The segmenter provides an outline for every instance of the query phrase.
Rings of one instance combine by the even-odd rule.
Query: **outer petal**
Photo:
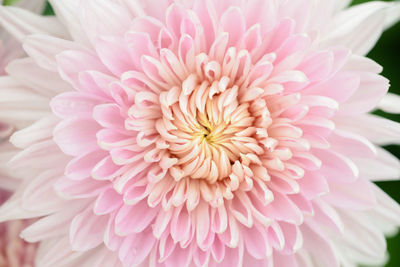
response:
[[[389,93],[387,93],[379,103],[378,106],[378,108],[386,112],[391,113],[400,114],[400,96],[395,94]]]
[[[373,47],[380,36],[386,24],[386,16],[392,7],[391,3],[379,2],[375,1],[372,2],[354,6],[339,13],[335,16],[333,21],[327,30],[327,33],[323,42],[324,46],[337,45],[343,45],[353,50],[353,53],[364,55]]]
[[[107,226],[108,216],[98,216],[93,214],[92,207],[90,207],[84,211],[76,216],[72,221],[70,231],[70,236],[71,244],[74,250],[81,251],[86,251],[93,248],[102,243],[103,239],[104,232]]]
[[[64,153],[73,156],[77,156],[91,152],[99,148],[96,142],[96,133],[100,128],[98,124],[92,120],[86,119],[68,119],[70,120],[65,120],[58,124],[54,131],[54,140]]]
[[[63,27],[59,23],[57,19],[53,17],[46,17],[37,15],[25,10],[19,8],[13,7],[8,7],[0,6],[0,22],[4,28],[6,28],[9,33],[19,40],[22,41],[27,35],[37,33],[49,34],[60,37],[65,37],[66,33]]]
[[[334,120],[336,125],[339,129],[343,129],[360,135],[365,137],[369,140],[378,145],[397,144],[400,142],[400,123],[395,122],[384,118],[373,115],[367,114],[361,114],[359,115],[337,116]]]
[[[49,0],[54,10],[57,15],[57,17],[66,28],[67,28],[73,39],[77,41],[82,44],[89,45],[89,41],[82,28],[82,26],[79,22],[79,6],[80,0]]]

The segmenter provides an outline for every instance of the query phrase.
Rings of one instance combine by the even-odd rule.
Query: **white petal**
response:
[[[339,246],[339,250],[351,259],[360,263],[361,264],[368,264],[376,262],[382,262],[385,258],[386,246],[385,237],[378,227],[375,227],[371,221],[366,219],[365,217],[353,212],[341,211],[340,215],[345,225],[345,231],[342,239],[338,241]]]
[[[367,179],[374,181],[384,181],[398,179],[400,178],[400,161],[396,157],[380,147],[376,147],[377,153],[374,158],[354,158],[353,160],[356,165],[360,171],[360,176],[364,177]]]
[[[391,2],[392,6],[388,11],[386,15],[385,28],[389,28],[398,22],[399,22],[400,18],[400,2],[396,1],[397,2]]]
[[[349,6],[352,1],[353,0],[335,0],[336,5],[337,9],[337,10],[341,10]],[[321,2],[323,1],[325,0],[321,0]]]
[[[360,80],[360,84],[358,88],[351,97],[339,106],[339,113],[344,114],[357,114],[369,112],[373,110],[377,106],[380,101],[387,93],[389,86],[389,80],[380,75],[368,73],[364,72],[359,74]]]
[[[63,80],[61,78],[59,75],[48,71],[40,67],[36,64],[32,58],[25,58],[23,59],[18,59],[13,61],[7,66],[6,71],[10,76],[17,80],[22,84],[45,96],[49,97],[53,97],[58,94],[67,91],[72,91],[73,87]]]
[[[50,113],[48,104],[49,100],[47,97],[42,96],[33,90],[22,85],[10,77],[4,76],[0,78],[0,121],[13,125],[17,128],[23,128],[31,124],[35,121]]]
[[[74,40],[80,43],[85,45],[90,46],[90,43],[85,33],[82,28],[79,18],[79,10],[81,0],[49,0],[55,12],[57,17],[62,24],[66,27]]]
[[[395,94],[389,93],[386,95],[385,95],[378,105],[378,108],[384,111],[389,113],[400,114],[400,96]]]
[[[77,11],[79,11],[79,18],[80,24],[88,37],[89,37],[90,41],[95,42],[101,36],[121,36],[127,32],[133,19],[126,7],[119,5],[117,1],[93,0],[86,0],[84,1],[80,1],[79,7]],[[60,0],[57,2],[66,2],[71,0]],[[70,21],[72,18],[68,18]]]
[[[49,116],[37,121],[33,124],[15,133],[11,136],[10,141],[17,147],[21,148],[25,148],[38,142],[47,139],[52,138],[52,132],[56,124],[58,123],[59,119],[54,116]]]
[[[69,208],[70,203],[68,203],[64,200],[59,197],[53,188],[54,181],[60,176],[60,172],[57,172],[50,170],[44,172],[40,175],[36,177],[33,181],[30,181],[24,189],[21,197],[22,199],[22,206],[25,210],[30,211],[35,211],[39,213],[45,212],[48,214],[55,212],[59,210],[63,210],[67,205]]]
[[[379,145],[400,144],[400,123],[395,122],[381,117],[369,114],[361,114],[359,115],[337,116],[334,120],[337,128],[345,130],[364,136],[372,142]]]
[[[24,170],[32,172],[34,170],[52,169],[56,166],[66,166],[61,164],[67,164],[70,158],[65,155],[66,154],[61,153],[57,145],[50,139],[46,139],[46,140],[38,142],[32,145],[25,149],[20,152],[10,160],[9,165],[10,167],[15,169],[15,171],[19,172]],[[36,176],[32,175],[31,179]]]
[[[24,39],[23,46],[28,55],[31,56],[38,65],[47,70],[54,72],[58,71],[57,67],[56,56],[64,51],[69,50],[85,50],[85,47],[77,43],[62,39],[46,35],[40,34],[33,34]]]
[[[20,193],[16,195],[14,195],[6,202],[0,207],[0,222],[19,219],[34,218],[40,217],[48,214],[47,211],[29,211],[23,208],[22,205],[22,198],[20,194]]]
[[[63,210],[40,219],[28,227],[23,230],[20,235],[23,239],[29,242],[36,242],[48,239],[62,235],[68,235],[68,227],[71,222],[73,218],[81,209],[82,204],[78,203],[69,203],[67,209]]]
[[[31,11],[35,13],[40,14],[44,11],[46,0],[20,0],[14,5]]]
[[[377,206],[373,211],[369,211],[367,215],[369,220],[373,222],[377,228],[381,229],[385,234],[390,236],[394,235],[398,232],[398,228],[400,225],[400,205],[382,190],[379,187],[375,186],[375,191],[377,202]]]
[[[21,41],[28,35],[36,33],[48,34],[60,37],[65,37],[67,34],[64,28],[58,21],[55,17],[45,16],[40,16],[25,10],[19,8],[13,7],[8,7],[0,6],[0,24],[11,34],[16,38]]]
[[[393,6],[390,3],[373,1],[363,4],[354,6],[339,13],[335,16],[330,26],[327,28],[325,36],[322,37],[322,45],[323,47],[335,45],[343,45],[351,49],[353,53],[363,55],[367,54],[379,38],[384,29],[386,22],[386,16]]]
[[[341,70],[344,71],[360,72],[377,73],[377,74],[382,72],[383,68],[382,66],[381,66],[376,62],[371,59],[367,58],[368,57],[352,54],[350,56]]]
[[[48,267],[52,267],[56,266],[65,267],[68,263],[72,263],[74,259],[75,259],[84,254],[72,251],[72,250],[68,236],[61,236],[60,238],[50,239],[40,243],[38,251],[35,260],[35,266]]]

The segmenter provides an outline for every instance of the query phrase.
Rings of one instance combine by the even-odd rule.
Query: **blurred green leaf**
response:
[[[352,5],[360,4],[363,3],[367,2],[371,2],[373,0],[354,0],[352,3]],[[379,0],[382,1],[391,2],[394,0]]]
[[[46,16],[53,15],[55,14],[53,9],[51,5],[47,2],[45,8],[44,13],[43,11],[43,15],[48,15]]]
[[[19,0],[4,0],[3,3],[3,5],[11,5],[18,1]]]

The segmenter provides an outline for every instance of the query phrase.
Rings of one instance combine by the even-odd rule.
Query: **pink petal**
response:
[[[340,184],[342,183],[329,183],[330,189],[330,193],[326,195],[323,199],[332,205],[338,207],[342,207],[347,209],[362,210],[369,209],[376,204],[376,198],[373,189],[372,184],[366,180],[361,177],[352,183]],[[355,187],[358,190],[354,190]]]
[[[336,267],[340,266],[338,257],[335,252],[332,242],[321,234],[315,227],[304,224],[301,228],[304,238],[304,246],[309,252],[312,256],[315,263],[322,266],[331,267]]]
[[[66,177],[60,177],[54,184],[54,189],[67,198],[90,198],[96,196],[106,188],[108,184],[101,181],[96,181],[89,177],[85,179],[81,180],[72,180]]]
[[[223,31],[228,33],[229,35],[229,43],[228,41],[229,46],[235,46],[243,35],[246,29],[246,23],[243,14],[239,8],[235,7],[230,7],[230,8],[226,10],[222,16],[220,21]]]
[[[261,227],[255,226],[251,228],[243,227],[242,228],[242,233],[244,237],[244,242],[247,252],[253,257],[260,260],[266,258],[267,256],[267,248],[268,240],[265,229]]]
[[[318,158],[320,158],[323,163],[321,169],[321,174],[327,178],[329,183],[331,181],[336,183],[347,182],[352,182],[357,179],[359,175],[359,171],[356,165],[348,158],[340,154],[333,151],[321,150],[315,150],[314,153]]]
[[[116,209],[123,203],[121,195],[117,193],[114,189],[110,187],[105,190],[97,197],[93,210],[96,215],[99,215],[108,214],[112,212]]]
[[[94,215],[92,210],[93,209],[89,208],[79,214],[72,220],[70,228],[70,236],[71,244],[74,250],[82,251],[86,251],[91,249],[102,243],[104,230],[106,226],[108,220],[108,216],[98,216]]]
[[[124,122],[123,116],[121,110],[118,105],[114,104],[106,104],[102,105],[99,105],[94,108],[93,113],[93,118],[102,126],[106,128],[117,129],[125,129],[124,126],[125,120]]]
[[[126,205],[121,207],[117,215],[115,220],[116,226],[116,232],[123,234],[135,233],[139,233],[148,227],[153,220],[156,216],[159,210],[158,208],[149,208],[146,201],[142,201],[133,206],[128,206]]]
[[[291,223],[297,224],[297,225],[302,223],[303,219],[303,215],[300,211],[287,197],[283,195],[276,192],[274,194],[274,200],[266,207],[266,211],[270,216],[271,217],[276,219],[277,220],[282,220]]]
[[[323,195],[329,192],[329,187],[324,177],[318,172],[306,172],[306,173],[303,177],[303,178],[298,181],[300,187],[300,191],[309,199],[312,199],[320,195]]]
[[[149,230],[141,233],[128,236],[130,237],[125,238],[123,242],[119,251],[119,257],[122,262],[127,266],[137,266],[145,260],[149,255],[156,241],[156,240]]]
[[[91,117],[94,106],[101,104],[104,100],[100,98],[90,95],[84,95],[80,93],[73,92],[64,93],[59,95],[52,99],[50,105],[54,114],[61,118],[67,118],[77,116],[87,117]]]
[[[88,153],[97,150],[98,146],[96,142],[96,133],[100,128],[98,124],[92,120],[88,119],[74,118],[72,119],[64,120],[58,124],[54,130],[54,140],[61,150],[68,155],[74,156],[78,156],[84,153]]]
[[[65,173],[66,176],[71,179],[76,180],[81,180],[86,178],[91,177],[91,173],[96,164],[106,156],[106,154],[99,151],[94,151],[94,152],[75,158],[71,161],[69,163],[66,168]]]
[[[71,83],[75,88],[79,88],[79,73],[89,70],[94,71],[99,71],[105,73],[103,74],[108,74],[108,71],[96,56],[81,51],[73,50],[68,50],[61,53],[56,56],[57,63],[61,77],[65,80]]]

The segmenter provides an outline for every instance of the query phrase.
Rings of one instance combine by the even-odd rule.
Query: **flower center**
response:
[[[177,164],[170,168],[171,175],[178,181],[185,177],[191,179],[202,179],[212,184],[218,181],[222,181],[232,173],[232,166],[244,156],[248,154],[259,154],[264,153],[255,137],[256,129],[252,126],[255,119],[249,110],[249,103],[239,103],[237,86],[221,89],[221,81],[214,82],[206,81],[198,82],[196,75],[190,75],[183,83],[182,88],[175,87],[164,95],[165,99],[161,99],[161,103],[171,102],[163,120],[164,127],[169,131],[162,136],[169,142],[169,151],[172,157],[176,158]]]
[[[217,126],[213,127],[209,122],[205,124],[201,124],[201,125],[203,128],[200,132],[199,134],[203,136],[203,138],[202,140],[206,142],[210,145],[215,142],[217,142],[217,139],[221,137],[221,136],[220,132],[219,134],[214,131],[217,127],[221,127],[219,126]],[[195,135],[196,137],[197,139],[197,135]]]

